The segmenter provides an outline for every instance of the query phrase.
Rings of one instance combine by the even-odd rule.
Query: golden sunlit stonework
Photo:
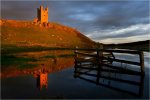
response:
[[[37,80],[37,86],[40,90],[45,87],[46,89],[48,86],[48,73],[46,71],[45,65],[40,71],[40,73],[35,73],[34,75]]]
[[[39,84],[40,82],[39,87],[41,91],[42,87],[46,87],[47,89],[48,85],[48,74],[46,73],[41,73],[39,76]]]
[[[48,8],[47,6],[44,10],[44,8],[41,4],[40,8],[37,8],[37,18],[34,19],[34,22],[37,23],[39,22],[43,24],[44,23],[48,23]]]

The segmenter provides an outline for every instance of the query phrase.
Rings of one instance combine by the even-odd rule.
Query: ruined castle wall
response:
[[[39,22],[44,23],[48,23],[48,8],[44,9],[43,6],[40,6],[40,8],[37,8],[37,17]]]
[[[48,23],[48,8],[44,9],[42,6],[40,10],[41,10],[41,20],[40,18],[42,24],[43,23],[45,22]]]
[[[42,22],[44,22],[48,23],[48,8],[47,10],[44,10],[40,13],[42,13],[41,16],[42,14],[41,21]]]
[[[37,16],[39,22],[41,19],[41,13],[39,8],[37,8]]]

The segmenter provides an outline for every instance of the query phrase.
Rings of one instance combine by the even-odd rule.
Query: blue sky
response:
[[[7,19],[28,20],[33,20],[37,15],[37,8],[41,5],[45,6],[44,7],[48,6],[49,10],[49,22],[55,22],[73,27],[80,31],[81,33],[98,42],[107,43],[117,43],[132,42],[137,41],[148,40],[150,39],[150,35],[149,10],[149,1],[141,0],[118,0],[96,1],[82,1],[78,0],[70,1],[46,1],[42,0],[42,1],[38,0],[38,1],[34,0],[30,1],[31,0],[21,1],[13,1],[15,0],[9,1],[6,0],[1,2],[1,18],[3,19]]]

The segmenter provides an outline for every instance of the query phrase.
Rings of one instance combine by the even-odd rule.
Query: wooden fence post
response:
[[[76,74],[77,70],[77,58],[78,56],[76,52],[77,52],[77,48],[78,48],[76,45],[74,53],[75,54],[74,59],[74,65],[75,63],[74,67],[75,71],[74,72],[74,76],[76,79],[77,74],[76,76],[77,72]]]
[[[139,93],[140,98],[143,94],[144,84],[144,75],[141,75],[140,80]]]
[[[141,72],[143,76],[145,74],[144,67],[144,55],[142,51],[141,51],[139,55],[140,57],[140,62]]]
[[[97,51],[97,64],[98,68],[97,72],[98,70],[97,75],[96,83],[98,84],[99,82],[99,80],[101,72],[99,71],[101,71],[102,63],[102,53],[101,49],[99,50],[100,49],[95,50]]]

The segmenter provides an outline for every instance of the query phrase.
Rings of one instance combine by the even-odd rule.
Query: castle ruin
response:
[[[48,23],[48,8],[47,6],[44,10],[44,8],[41,4],[40,8],[37,8],[37,18],[34,19],[35,24],[36,23],[40,22],[42,24],[44,23]]]
[[[37,71],[33,73],[35,74],[34,75],[37,81],[37,89],[38,87],[41,91],[42,88],[47,88],[48,86],[48,73],[46,68],[47,67],[43,65],[41,69],[40,70],[39,69],[37,73]]]

